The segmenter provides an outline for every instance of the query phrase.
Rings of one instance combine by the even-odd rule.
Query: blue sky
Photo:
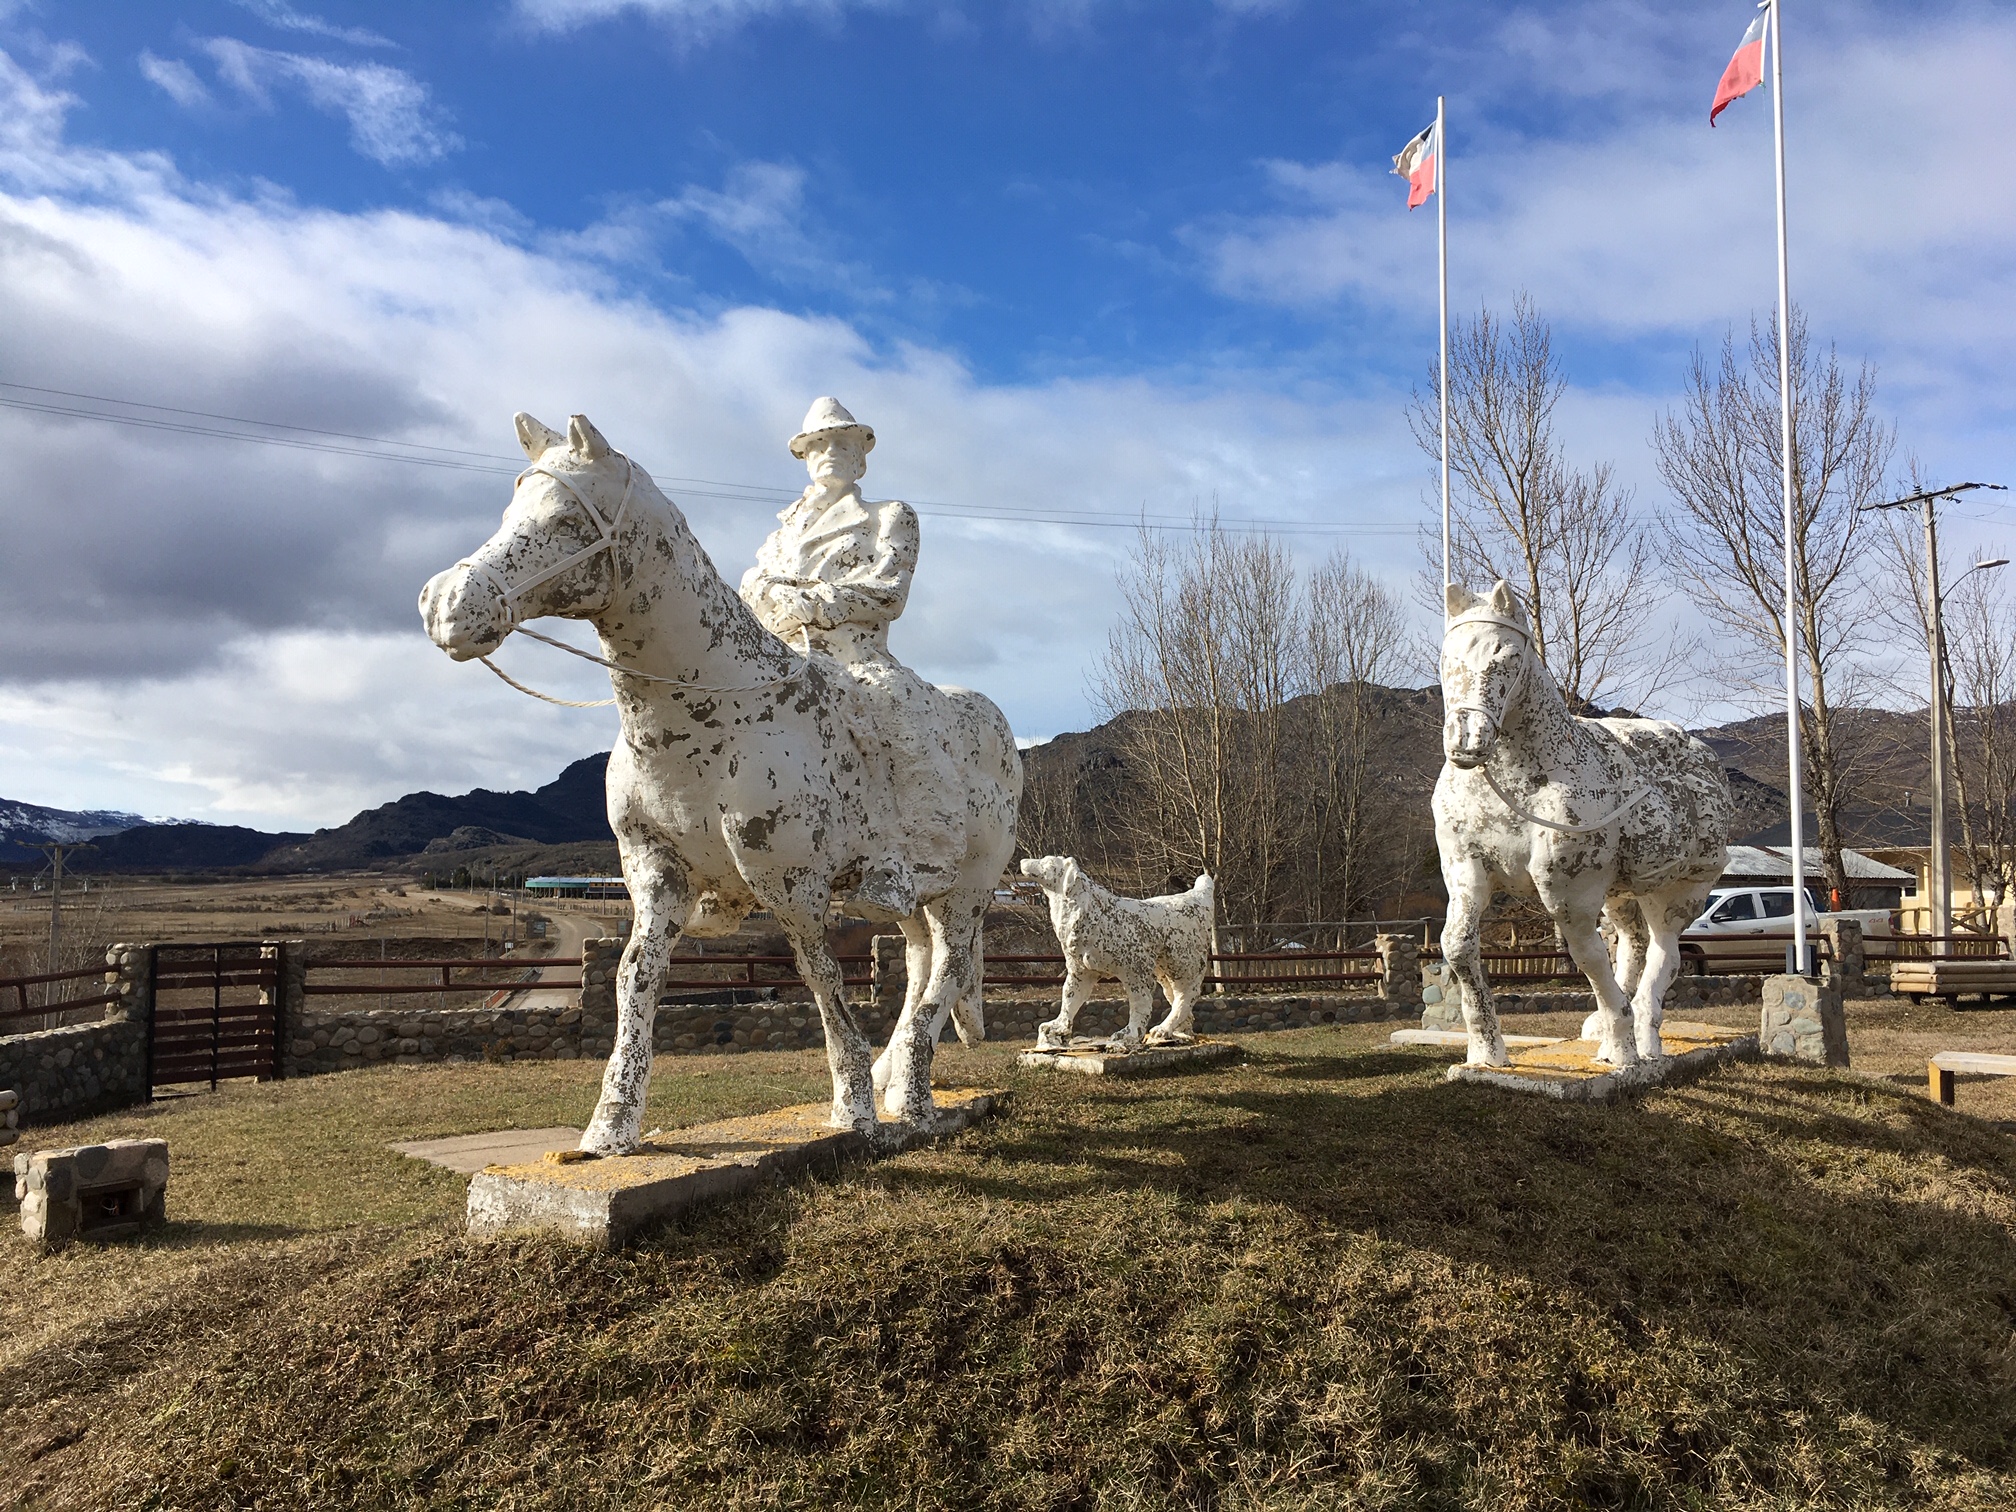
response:
[[[682,500],[731,577],[803,477],[782,446],[812,396],[836,392],[880,433],[867,489],[925,507],[926,553],[896,647],[929,675],[990,691],[1026,737],[1087,723],[1086,674],[1111,623],[1122,520],[1141,509],[1295,522],[1305,554],[1343,544],[1406,593],[1431,478],[1401,415],[1434,343],[1433,216],[1407,213],[1387,160],[1451,96],[1452,295],[1460,312],[1529,292],[1555,324],[1574,384],[1562,418],[1580,460],[1613,460],[1649,517],[1661,507],[1646,440],[1691,351],[1772,302],[1768,98],[1753,95],[1707,130],[1706,106],[1748,4],[1333,5],[1304,0],[867,0],[500,0],[428,6],[233,0],[178,5],[0,3],[0,381],[508,456],[510,412],[586,413],[662,478],[723,479],[776,493]],[[604,715],[538,709],[427,645],[411,612],[417,583],[481,539],[504,499],[502,479],[0,408],[0,434],[16,464],[0,598],[0,791],[16,798],[271,824],[327,824],[403,790],[531,783],[611,737]],[[1933,474],[2016,472],[2006,354],[2016,320],[2016,20],[2007,6],[1788,5],[1795,288],[1821,337],[1879,365],[1885,408]],[[1953,550],[2015,545],[1989,507],[1954,518]],[[581,697],[593,680],[517,651],[513,669]]]

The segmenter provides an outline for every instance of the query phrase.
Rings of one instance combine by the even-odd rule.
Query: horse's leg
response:
[[[640,1142],[652,1060],[652,1033],[659,993],[676,937],[689,909],[689,886],[683,864],[669,848],[649,842],[626,824],[617,829],[622,869],[634,906],[634,924],[618,970],[616,1040],[604,1074],[599,1102],[578,1147],[587,1152],[606,1155],[635,1152]]]
[[[969,888],[928,903],[923,911],[930,930],[931,971],[918,1000],[907,1008],[888,1046],[889,1074],[882,1096],[884,1109],[907,1122],[928,1122],[936,1112],[931,1092],[931,1074],[937,1040],[948,1017],[968,999],[978,997],[978,939],[986,905],[976,905]]]
[[[787,902],[772,901],[772,911],[792,948],[801,979],[811,989],[820,1013],[833,1089],[832,1126],[874,1135],[877,1129],[874,1101],[872,1047],[856,1015],[846,1001],[842,970],[828,947],[825,928],[829,891],[823,880],[815,887],[809,881],[792,891]],[[768,890],[758,887],[759,898]]]
[[[1091,996],[1097,978],[1089,970],[1081,973],[1072,962],[1067,961],[1067,973],[1061,996],[1060,1011],[1057,1017],[1039,1026],[1037,1044],[1039,1049],[1061,1049],[1069,1045],[1077,1016]]]
[[[1442,951],[1451,979],[1460,986],[1463,1015],[1468,1038],[1468,1064],[1504,1066],[1509,1059],[1481,955],[1481,925],[1491,893],[1488,869],[1475,858],[1457,860],[1445,866],[1444,875],[1450,899],[1442,937]]]
[[[1645,967],[1648,947],[1648,929],[1647,918],[1637,898],[1618,895],[1607,899],[1605,912],[1617,934],[1617,946],[1613,968],[1620,990],[1628,1000],[1634,999]],[[1593,1009],[1580,1030],[1583,1039],[1594,1039],[1601,1033],[1600,1013]]]
[[[1638,983],[1633,1002],[1634,1026],[1641,1055],[1652,1056],[1664,1053],[1659,1033],[1663,1024],[1663,1000],[1681,966],[1679,935],[1699,914],[1706,900],[1709,884],[1697,883],[1655,893],[1642,902],[1649,929],[1646,970]]]
[[[1541,885],[1541,898],[1560,931],[1568,951],[1589,981],[1597,1001],[1598,1059],[1619,1067],[1635,1064],[1638,1059],[1627,1001],[1616,979],[1608,949],[1599,930],[1603,900],[1601,878],[1590,878]]]
[[[984,993],[984,919],[993,894],[993,876],[998,876],[998,869],[983,889],[960,888],[926,907],[927,916],[937,918],[950,951],[946,970],[956,992],[948,1006],[961,1043],[971,1048],[985,1041]]]
[[[921,910],[898,922],[905,939],[906,981],[904,1003],[886,1045],[873,1065],[873,1084],[879,1099],[889,1086],[894,1048],[903,1029],[914,1016],[924,996],[932,961],[932,942],[930,930]]]

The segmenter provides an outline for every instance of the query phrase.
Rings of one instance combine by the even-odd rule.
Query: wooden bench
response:
[[[1953,1106],[1955,1099],[1955,1073],[2003,1076],[2016,1076],[2016,1055],[1948,1051],[1936,1054],[1928,1063],[1928,1095],[1942,1105]]]
[[[1983,998],[2016,996],[2016,961],[1984,959],[1976,960],[1919,960],[1900,958],[1890,964],[1890,989],[1892,993],[1906,995],[1915,1003],[1927,997],[1941,997],[1955,1001],[1963,995]]]

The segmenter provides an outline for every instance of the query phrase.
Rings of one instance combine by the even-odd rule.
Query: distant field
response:
[[[1008,1086],[1006,1114],[935,1149],[701,1211],[613,1257],[535,1239],[473,1246],[458,1234],[462,1181],[386,1151],[389,1140],[582,1120],[600,1068],[576,1063],[391,1068],[206,1094],[35,1136],[41,1142],[148,1132],[172,1142],[171,1225],[146,1243],[42,1258],[0,1240],[0,1480],[21,1507],[761,1507],[2002,1508],[2016,1503],[2016,1144],[1989,1118],[2016,1115],[2004,1083],[1963,1082],[1958,1113],[1935,1108],[1919,1090],[1925,1054],[1949,1046],[2016,1049],[2016,1014],[1855,1005],[1856,1072],[1749,1066],[1615,1110],[1562,1108],[1441,1082],[1444,1057],[1380,1048],[1375,1026],[1251,1036],[1247,1065],[1205,1077],[1102,1086],[1018,1073],[1007,1051],[945,1051],[940,1081]],[[787,1053],[661,1063],[650,1121],[668,1126],[825,1096],[823,1056]]]

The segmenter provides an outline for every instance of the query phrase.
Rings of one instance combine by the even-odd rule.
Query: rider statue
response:
[[[965,850],[965,814],[918,812],[916,794],[959,792],[958,767],[933,731],[943,722],[930,716],[942,695],[893,657],[888,646],[888,627],[904,610],[919,551],[918,517],[906,502],[864,500],[858,486],[876,435],[832,397],[816,399],[789,449],[807,465],[811,483],[784,511],[740,584],[740,594],[767,629],[796,645],[801,637],[842,666],[864,695],[865,718],[855,733],[865,768],[869,835],[905,836],[915,869],[898,859],[897,848],[861,859],[860,882],[846,896],[865,915],[880,922],[910,916],[917,907],[919,872],[952,874]]]

